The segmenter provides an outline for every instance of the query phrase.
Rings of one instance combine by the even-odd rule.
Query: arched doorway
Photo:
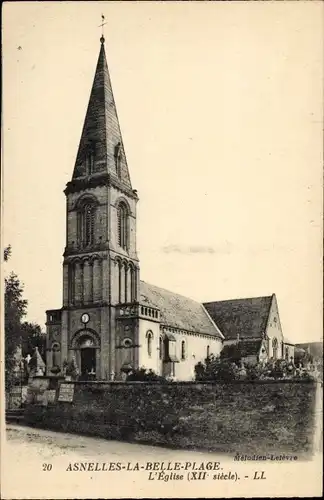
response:
[[[80,380],[90,380],[96,378],[96,349],[94,346],[94,340],[90,337],[84,336],[81,341],[79,346],[80,350]]]
[[[71,343],[71,347],[74,351],[80,375],[79,376],[79,380],[95,380],[100,378],[100,340],[98,335],[94,332],[90,330],[81,330],[74,335]]]

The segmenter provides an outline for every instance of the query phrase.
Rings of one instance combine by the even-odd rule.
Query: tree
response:
[[[13,271],[5,279],[5,386],[7,390],[19,380],[18,373],[21,369],[21,357],[28,354],[32,354],[37,346],[42,357],[45,357],[45,336],[42,332],[40,326],[34,323],[22,322],[23,319],[27,312],[27,300],[23,298],[23,286],[18,277]],[[11,255],[11,244],[4,249],[4,261],[7,262]]]
[[[23,287],[15,273],[11,272],[9,276],[5,278],[5,383],[6,389],[10,388],[14,383],[16,378],[15,372],[15,368],[17,365],[17,352],[21,346],[22,332],[21,320],[26,314],[27,304],[27,300],[23,298]]]
[[[46,355],[46,335],[41,331],[41,327],[35,323],[24,322],[21,326],[22,334],[22,353],[25,358],[27,354],[32,355],[34,351],[35,347],[38,347],[39,352],[44,359]]]
[[[7,390],[17,381],[17,373],[20,369],[19,365],[21,354],[18,349],[21,347],[21,337],[22,333],[21,326],[21,322],[26,313],[27,305],[27,300],[23,298],[23,287],[17,275],[12,271],[5,279],[5,386]],[[11,255],[11,245],[8,245],[4,250],[4,261],[7,262]]]
[[[4,261],[7,262],[11,254],[11,245],[8,245],[4,250]]]

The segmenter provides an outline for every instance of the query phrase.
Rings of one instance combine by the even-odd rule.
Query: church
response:
[[[269,356],[284,357],[284,341],[279,320],[275,296],[256,299],[242,299],[240,304],[230,301],[203,304],[163,289],[140,280],[140,264],[136,246],[136,209],[139,195],[132,185],[116,110],[104,47],[105,41],[102,35],[99,56],[71,181],[66,184],[66,244],[63,256],[63,308],[46,311],[47,346],[46,351],[46,375],[62,374],[64,364],[74,359],[80,374],[80,379],[121,380],[133,369],[144,367],[158,374],[180,380],[193,380],[195,365],[211,354],[218,355],[226,344],[251,340],[255,359]]]

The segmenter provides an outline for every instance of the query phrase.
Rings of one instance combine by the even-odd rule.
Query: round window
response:
[[[122,342],[122,345],[125,347],[131,347],[132,345],[132,339],[128,338],[124,338]]]

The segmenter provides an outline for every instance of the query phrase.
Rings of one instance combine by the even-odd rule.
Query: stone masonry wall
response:
[[[32,425],[63,431],[89,434],[106,438],[145,442],[152,444],[191,449],[195,448],[230,453],[292,453],[303,455],[311,453],[315,426],[315,396],[319,391],[316,383],[290,382],[269,382],[220,384],[183,382],[163,384],[138,382],[132,383],[75,383],[73,403],[57,402],[57,396],[54,404],[41,407],[39,395],[36,400],[40,404],[28,404],[26,412],[26,422]]]

